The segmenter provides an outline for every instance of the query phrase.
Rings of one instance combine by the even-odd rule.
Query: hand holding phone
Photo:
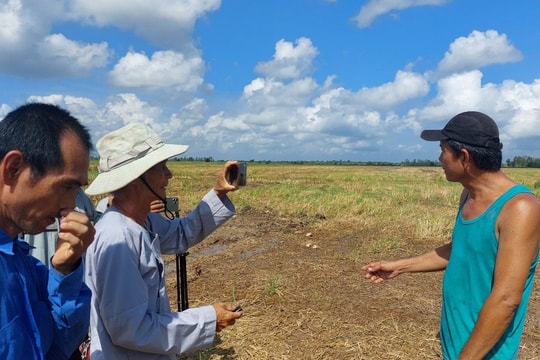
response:
[[[175,212],[179,211],[179,201],[178,197],[168,197],[164,200],[166,200],[166,209],[169,211],[174,213]]]
[[[242,186],[246,185],[247,180],[247,164],[245,163],[238,163],[240,164],[230,166],[228,172],[227,181],[232,185]]]

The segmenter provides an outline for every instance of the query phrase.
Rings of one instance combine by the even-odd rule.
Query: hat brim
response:
[[[136,179],[153,166],[162,161],[181,154],[188,150],[190,146],[184,145],[180,145],[164,144],[164,145],[146,154],[145,156],[106,172],[99,173],[97,177],[92,182],[84,192],[88,195],[98,195],[112,192],[125,186]]]
[[[420,134],[421,138],[427,141],[440,141],[450,139],[442,133],[442,130],[425,130]]]

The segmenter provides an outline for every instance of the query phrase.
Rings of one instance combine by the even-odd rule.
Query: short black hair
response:
[[[34,177],[39,179],[49,170],[61,167],[64,161],[60,148],[60,137],[70,131],[79,138],[89,152],[92,148],[91,137],[86,127],[82,124],[66,110],[56,105],[41,103],[27,103],[8,113],[0,123],[0,162],[9,151],[18,150],[22,152],[25,160],[30,166]]]
[[[453,140],[448,139],[447,142],[449,146],[453,152],[455,156],[459,155],[461,149],[467,150],[475,164],[479,169],[493,172],[501,169],[502,163],[502,153],[501,149],[490,148],[480,147],[473,146],[466,144]]]

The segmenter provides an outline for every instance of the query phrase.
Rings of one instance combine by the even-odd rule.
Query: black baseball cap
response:
[[[502,144],[500,143],[498,127],[493,119],[487,115],[480,112],[472,111],[468,111],[459,114],[453,117],[445,126],[442,130],[424,130],[421,134],[421,138],[428,141],[432,141],[453,140],[467,145],[484,148],[494,149],[498,150],[502,149]]]

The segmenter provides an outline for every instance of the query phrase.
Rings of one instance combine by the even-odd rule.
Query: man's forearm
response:
[[[486,301],[483,306],[471,335],[462,350],[458,359],[462,360],[477,359],[482,359],[495,345],[503,335],[515,314],[516,306],[497,300],[490,296]]]

